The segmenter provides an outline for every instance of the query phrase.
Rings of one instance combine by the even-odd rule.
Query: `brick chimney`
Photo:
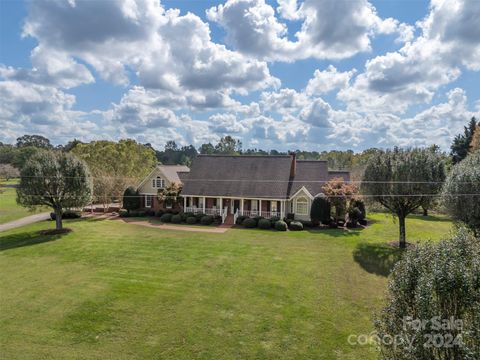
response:
[[[294,178],[296,174],[296,154],[295,152],[291,152],[290,154],[291,158],[291,165],[290,174],[290,178]]]

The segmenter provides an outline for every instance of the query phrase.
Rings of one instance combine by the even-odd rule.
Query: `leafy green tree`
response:
[[[84,160],[88,165],[94,179],[94,195],[95,201],[100,201],[106,209],[107,204],[116,199],[121,199],[124,191],[127,187],[136,185],[152,171],[155,167],[157,162],[154,151],[150,148],[138,143],[133,140],[128,139],[117,142],[107,141],[96,141],[84,144],[78,144],[73,148],[72,153]]]
[[[21,169],[25,164],[28,160],[41,150],[42,149],[34,146],[23,146],[25,147],[17,148],[15,155],[15,156],[13,160],[12,165],[19,169]]]
[[[207,144],[202,144],[199,149],[200,154],[207,155],[209,155],[214,154],[215,150],[215,147],[210,143],[205,143]]]
[[[329,224],[331,217],[331,206],[330,202],[327,198],[322,196],[318,196],[313,199],[311,207],[310,214],[311,221],[317,224],[320,222],[324,224]]]
[[[50,144],[50,140],[40,135],[24,135],[18,138],[17,137],[17,141],[16,146],[20,148],[21,147],[25,147],[30,146],[38,148],[47,149],[52,149],[53,147],[51,143]]]
[[[464,127],[464,134],[459,134],[455,137],[453,142],[451,146],[451,154],[453,163],[456,164],[463,160],[467,156],[469,152],[470,146],[477,124],[475,117],[472,117],[468,125]]]
[[[443,203],[448,213],[456,220],[463,222],[469,227],[478,235],[480,235],[480,149],[474,153],[468,156],[465,160],[454,166],[448,175],[443,188],[442,195]]]
[[[134,187],[130,186],[125,191],[123,197],[123,208],[127,210],[128,214],[132,210],[136,210],[140,208],[141,207],[141,203],[140,196],[138,192]]]
[[[480,288],[479,284],[480,264],[480,239],[474,237],[463,228],[450,238],[437,243],[427,243],[408,250],[396,265],[391,275],[385,307],[378,317],[375,323],[381,351],[381,358],[394,360],[469,359],[480,359]],[[429,339],[434,340],[439,346],[433,346]],[[396,342],[389,341],[395,337]],[[448,322],[450,327],[445,326]]]
[[[85,163],[74,156],[66,153],[41,150],[32,156],[25,164],[20,173],[20,181],[17,191],[17,201],[20,205],[28,207],[42,206],[48,206],[52,208],[56,218],[56,230],[62,229],[62,214],[64,209],[82,207],[86,205],[90,202],[92,189],[92,182],[90,174]]]
[[[371,157],[365,169],[361,186],[361,192],[382,205],[399,219],[399,247],[406,248],[406,231],[405,220],[407,216],[422,205],[431,197],[435,196],[440,192],[442,183],[445,179],[445,167],[443,161],[437,154],[425,149],[402,150],[397,148],[393,150],[381,151]]]
[[[11,164],[13,163],[17,153],[18,149],[13,146],[14,145],[0,143],[0,163],[7,164]]]

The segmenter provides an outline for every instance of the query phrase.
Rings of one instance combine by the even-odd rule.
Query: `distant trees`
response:
[[[215,147],[215,152],[219,154],[236,155],[240,154],[242,150],[242,145],[241,141],[232,137],[228,135],[226,136],[221,138],[219,142]]]
[[[43,206],[48,206],[52,208],[56,218],[56,230],[62,230],[62,214],[64,209],[77,208],[88,204],[91,198],[92,186],[91,176],[85,163],[74,156],[66,153],[41,150],[35,154],[26,162],[21,171],[20,176],[20,181],[17,191],[17,202],[21,205],[28,207]]]
[[[445,166],[439,155],[427,149],[415,149],[411,150],[393,149],[395,150],[380,151],[371,158],[366,166],[361,186],[362,193],[383,206],[399,219],[399,247],[406,248],[406,231],[405,220],[408,215],[426,202],[429,197],[435,196],[440,192],[442,183],[445,179]]]
[[[193,160],[198,154],[196,148],[192,145],[184,146],[180,147],[173,141],[168,141],[165,146],[163,151],[156,151],[156,156],[159,162],[166,165],[178,164],[185,165],[189,166]]]
[[[407,251],[396,265],[391,275],[385,307],[375,322],[382,359],[396,360],[425,359],[480,359],[480,288],[479,284],[480,264],[480,241],[463,229],[455,235],[438,243],[429,243],[417,246]]]
[[[18,148],[30,146],[33,147],[45,149],[51,149],[54,147],[53,146],[50,142],[50,140],[43,136],[39,135],[24,135],[18,138],[17,137],[17,141],[16,145]]]
[[[480,235],[480,150],[477,150],[476,152],[468,156],[461,162],[453,167],[448,176],[445,182],[442,193],[443,204],[448,212],[455,220],[463,222],[476,233],[477,236]]]
[[[18,169],[9,164],[1,164],[0,162],[0,179],[4,179],[7,181],[13,178],[19,177],[19,173]]]
[[[468,125],[464,127],[464,134],[459,134],[455,137],[451,146],[451,153],[453,164],[456,164],[463,160],[468,155],[473,137],[477,124],[475,117],[472,117]]]
[[[117,142],[107,141],[96,141],[84,144],[78,144],[70,151],[88,164],[94,180],[93,182],[94,186],[93,190],[95,201],[100,201],[104,206],[116,199],[121,199],[125,189],[130,186],[135,186],[153,170],[157,163],[154,151],[149,147],[139,144],[133,140],[128,139]]]

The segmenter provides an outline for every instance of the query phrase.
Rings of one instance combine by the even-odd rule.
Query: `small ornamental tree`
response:
[[[330,222],[331,214],[331,208],[330,201],[325,197],[319,196],[314,198],[312,202],[310,213],[310,217],[312,222],[317,224],[320,222],[326,224]]]
[[[453,237],[438,243],[429,243],[409,249],[395,266],[390,279],[386,301],[386,306],[379,315],[375,323],[382,359],[408,360],[413,359],[423,360],[438,359],[480,359],[480,239],[473,237],[464,227]]]
[[[335,215],[338,220],[344,218],[347,210],[347,200],[352,198],[356,194],[358,193],[358,188],[355,184],[346,183],[343,178],[339,177],[329,180],[322,188],[323,192],[327,197],[331,204],[335,209]]]
[[[92,189],[92,180],[86,164],[71,154],[42,150],[35,154],[25,164],[20,173],[20,181],[17,191],[17,201],[20,205],[28,207],[42,206],[48,206],[52,208],[56,219],[56,230],[62,229],[62,214],[64,209],[83,207],[89,203],[91,199]]]
[[[478,237],[480,234],[480,149],[453,167],[448,176],[445,182],[442,193],[442,201],[447,211],[455,220],[463,222],[475,232]]]
[[[159,201],[163,202],[168,205],[173,206],[178,203],[178,201],[182,188],[181,184],[172,183],[163,189],[158,190],[158,192],[157,197]]]
[[[135,210],[139,209],[141,205],[140,198],[138,191],[133,187],[128,187],[125,191],[123,197],[123,208],[127,210],[129,214],[131,210]]]
[[[382,205],[399,219],[399,247],[406,248],[406,230],[405,221],[406,217],[432,197],[437,196],[445,179],[445,166],[439,155],[428,150],[422,149],[405,150],[397,149],[378,152],[369,161],[366,167],[362,181],[361,188],[363,194],[374,201]]]

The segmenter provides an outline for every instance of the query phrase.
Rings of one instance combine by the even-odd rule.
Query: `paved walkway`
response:
[[[16,220],[4,224],[0,224],[0,232],[5,231],[19,227],[37,222],[46,220],[50,219],[50,212],[44,212],[46,213],[41,213],[32,215]]]
[[[177,225],[161,224],[153,223],[146,221],[137,220],[125,218],[120,219],[129,224],[139,225],[148,227],[161,229],[168,230],[185,231],[190,232],[215,233],[219,234],[224,233],[229,230],[230,226],[226,226],[222,225],[221,227],[204,227],[206,228],[198,227],[192,227],[181,225]]]

